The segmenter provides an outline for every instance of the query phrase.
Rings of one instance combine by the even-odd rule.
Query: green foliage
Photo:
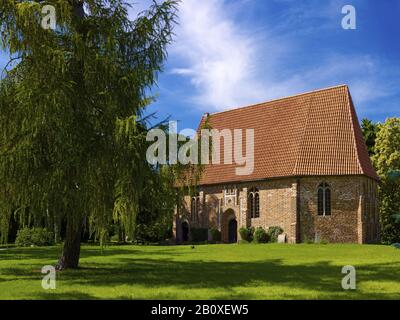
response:
[[[387,175],[388,179],[394,182],[400,183],[400,170],[391,170]],[[396,213],[392,216],[396,224],[400,224],[400,212],[398,213]]]
[[[369,155],[371,156],[375,154],[375,143],[377,134],[379,130],[379,125],[367,119],[363,119],[361,125],[362,132],[366,143]]]
[[[267,243],[268,241],[268,235],[266,231],[261,227],[259,227],[255,230],[254,235],[254,242],[257,243]]]
[[[156,2],[133,21],[128,20],[128,7],[123,0],[103,1],[85,0],[85,16],[77,14],[84,2],[49,0],[44,3],[55,6],[57,15],[57,30],[43,30],[39,18],[43,3],[2,0],[0,8],[1,49],[7,50],[16,63],[10,64],[0,85],[0,219],[3,241],[6,237],[7,224],[11,213],[16,207],[19,215],[29,216],[33,222],[45,219],[56,223],[62,220],[67,221],[67,238],[80,239],[74,235],[80,232],[84,220],[88,218],[91,233],[102,243],[108,236],[108,227],[113,220],[123,226],[126,234],[133,237],[135,229],[136,217],[140,209],[139,200],[143,194],[149,176],[154,174],[154,168],[150,167],[145,158],[148,143],[146,139],[147,125],[142,116],[146,106],[153,100],[148,94],[157,81],[157,77],[167,56],[166,47],[172,40],[172,31],[176,16],[177,1]]]
[[[110,237],[110,241],[115,242],[119,242],[120,240],[120,239],[118,234],[115,234]]]
[[[191,237],[191,242],[195,243],[206,242],[208,239],[208,229],[206,228],[192,228],[190,229]]]
[[[140,239],[150,242],[159,242],[171,237],[172,223],[174,208],[178,201],[177,198],[179,195],[174,185],[175,180],[176,168],[169,166],[163,166],[155,170],[154,170],[148,175],[146,183],[144,187],[143,193],[139,200],[139,212],[137,218],[137,226],[135,235],[136,239]]]
[[[148,225],[144,224],[138,224],[136,228],[135,239],[147,242],[154,243],[164,240],[170,236],[169,232],[169,228],[164,224],[161,222],[156,222]]]
[[[400,118],[389,118],[381,125],[376,139],[375,154],[372,158],[373,163],[381,180],[379,186],[380,215],[381,219],[381,238],[383,243],[389,243],[400,242],[400,225],[397,221],[397,215],[400,211],[400,179],[396,178],[396,171],[400,171]]]
[[[387,177],[393,181],[399,181],[400,179],[400,170],[391,170],[387,173]]]
[[[377,136],[376,143],[376,155],[372,157],[372,159],[379,175],[383,177],[391,172],[396,170],[400,170],[400,151],[399,147],[400,143],[400,118],[388,118],[386,122],[381,125]]]
[[[17,237],[15,243],[17,246],[24,247],[33,245],[38,246],[46,246],[54,244],[54,234],[51,232],[43,228],[29,228],[25,227],[25,228],[18,230]]]
[[[304,235],[302,241],[302,243],[309,244],[313,244],[315,243],[315,239],[313,239],[309,237],[306,235]]]
[[[210,233],[211,233],[211,237],[213,242],[220,242],[221,240],[221,232],[216,228],[211,228]]]
[[[314,244],[315,242],[314,240],[306,236],[305,236],[303,240],[303,243],[308,244]]]
[[[253,241],[254,231],[254,227],[241,227],[239,230],[239,232],[241,239],[246,241],[251,242]]]
[[[284,231],[281,227],[277,226],[272,226],[268,228],[268,235],[270,242],[277,242],[278,240],[278,236],[284,232]]]

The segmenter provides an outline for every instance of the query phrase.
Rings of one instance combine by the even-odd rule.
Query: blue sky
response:
[[[200,117],[206,112],[214,112],[340,84],[348,84],[354,100],[359,118],[367,117],[376,121],[384,121],[387,117],[400,116],[400,1],[396,0],[301,0],[183,0],[180,6],[179,19],[174,44],[169,47],[169,56],[164,72],[160,75],[158,86],[152,91],[158,100],[149,108],[149,112],[156,111],[160,120],[168,116],[179,121],[179,129],[197,127]],[[356,8],[357,30],[345,30],[340,26],[344,15],[340,12],[345,4],[351,4]],[[148,6],[149,0],[135,0],[139,4],[131,11],[132,16]],[[3,54],[0,58],[0,65],[4,65],[6,59]]]
[[[158,112],[160,118],[170,114],[172,119],[181,121],[179,128],[196,128],[202,114],[260,102],[275,98],[345,83],[349,85],[360,120],[363,116],[380,122],[391,116],[400,116],[400,1],[394,0],[379,1],[375,0],[233,0],[183,0],[180,11],[180,24],[177,28],[175,42],[169,49],[169,58],[164,72],[159,78],[158,101],[149,109]],[[356,8],[357,30],[345,30],[340,26],[344,15],[340,12],[345,4],[351,4]]]

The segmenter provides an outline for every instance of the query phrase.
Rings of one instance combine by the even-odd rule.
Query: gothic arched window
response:
[[[256,188],[251,188],[249,192],[248,201],[249,213],[251,218],[259,218],[260,214],[259,205],[259,190]]]
[[[196,193],[191,199],[191,218],[192,222],[198,221],[197,220],[198,215],[199,211],[200,199],[199,193]]]
[[[318,215],[323,216],[331,215],[331,191],[330,186],[326,183],[324,182],[319,185],[318,190]]]

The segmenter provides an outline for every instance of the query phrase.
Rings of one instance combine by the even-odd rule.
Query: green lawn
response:
[[[390,246],[360,245],[288,245],[269,244],[265,245],[218,245],[196,246],[195,250],[187,246],[115,246],[107,247],[102,254],[99,248],[86,246],[82,248],[81,269],[57,273],[57,290],[43,290],[41,286],[42,275],[40,271],[43,265],[54,264],[61,249],[60,247],[41,248],[12,248],[0,250],[0,299],[94,299],[98,298],[115,299],[400,299],[400,250]],[[357,290],[346,291],[341,288],[341,270],[344,265],[353,265],[357,271]]]

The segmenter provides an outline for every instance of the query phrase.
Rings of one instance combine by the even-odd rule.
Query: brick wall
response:
[[[301,241],[303,242],[307,239],[313,240],[317,239],[338,243],[361,243],[377,241],[378,237],[377,228],[379,224],[376,197],[377,184],[374,180],[360,176],[346,176],[334,177],[331,176],[327,177],[308,177],[299,179],[300,205],[300,227]],[[321,182],[325,182],[331,187],[331,216],[318,216],[317,211],[317,193],[318,187]],[[368,202],[368,208],[374,208],[373,214],[366,214],[365,208]],[[369,189],[369,194],[364,191]]]
[[[257,227],[262,226],[265,230],[272,226],[280,226],[287,235],[288,241],[293,243],[296,242],[296,205],[297,185],[294,179],[281,179],[277,180],[272,180],[259,183],[247,184],[247,188],[256,187],[259,189],[260,199],[260,217],[258,218],[249,219],[251,226]]]
[[[184,207],[175,215],[174,224],[174,233],[179,243],[179,224],[183,221],[187,221],[191,227],[217,228],[221,231],[223,242],[228,240],[227,227],[230,219],[236,219],[238,223],[238,228],[252,226],[256,227],[261,226],[266,230],[272,226],[279,226],[283,228],[289,243],[303,242],[307,239],[313,240],[318,239],[333,242],[347,242],[356,243],[375,242],[379,237],[379,217],[377,205],[377,181],[361,176],[329,176],[327,177],[317,177],[289,178],[230,185],[205,186],[200,188],[200,196],[202,205],[198,215],[194,220],[190,212],[190,197],[186,195]],[[326,182],[331,188],[331,216],[317,216],[317,191],[321,182]],[[249,190],[254,187],[258,188],[260,197],[260,218],[251,218],[248,213],[247,206],[247,197]],[[237,189],[237,196],[231,202],[224,201],[224,188]]]

